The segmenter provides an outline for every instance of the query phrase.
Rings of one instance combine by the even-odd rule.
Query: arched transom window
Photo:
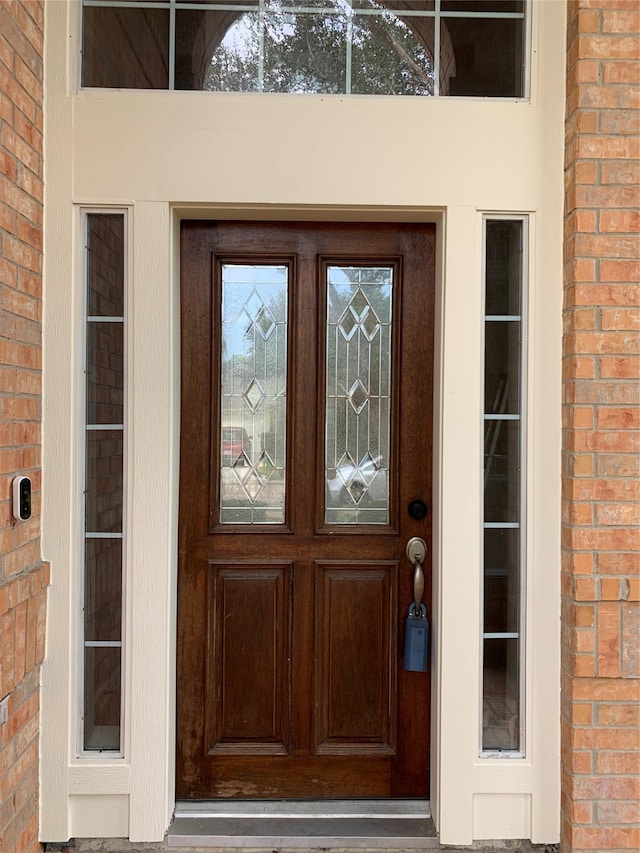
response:
[[[453,96],[520,98],[524,96],[525,0],[84,0],[82,82],[84,87],[336,94]]]

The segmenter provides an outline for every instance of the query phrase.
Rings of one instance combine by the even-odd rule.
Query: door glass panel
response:
[[[325,524],[389,524],[389,468],[392,292],[393,267],[329,266],[327,270],[327,303],[325,481]]]
[[[288,267],[282,265],[222,264],[221,438],[220,451],[220,522],[225,523],[284,523],[286,458],[287,316]]]

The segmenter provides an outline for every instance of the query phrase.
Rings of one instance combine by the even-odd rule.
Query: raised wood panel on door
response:
[[[393,755],[395,750],[396,724],[396,595],[398,563],[358,563],[354,561],[346,564],[316,564],[316,571],[315,740],[317,753],[341,755]]]
[[[406,672],[402,667],[405,619],[412,595],[413,570],[405,555],[406,540],[417,534],[431,544],[431,517],[417,521],[407,513],[408,502],[419,498],[431,507],[434,227],[427,225],[183,222],[181,248],[181,448],[178,603],[177,798],[246,797],[338,798],[428,795],[430,673]],[[221,523],[218,509],[220,474],[221,264],[279,264],[289,269],[286,504],[282,523]],[[392,383],[388,482],[392,491],[388,524],[326,524],[324,520],[325,270],[332,264],[383,266],[394,271]],[[430,615],[430,560],[425,561],[425,601]]]
[[[215,658],[211,655],[207,658],[206,722],[205,741],[208,745],[208,754],[285,754],[289,752],[290,722],[289,718],[290,698],[288,694],[290,650],[291,565],[258,566],[249,564],[231,567],[209,562],[207,649],[218,650]]]

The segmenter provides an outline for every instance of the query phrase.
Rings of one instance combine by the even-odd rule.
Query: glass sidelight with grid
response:
[[[484,412],[484,466],[483,483],[484,505],[483,642],[483,700],[482,749],[484,753],[522,751],[523,616],[522,597],[524,558],[524,436],[523,431],[524,341],[524,253],[526,238],[526,220],[522,218],[486,218],[485,223]]]
[[[125,490],[124,481],[125,433],[125,213],[108,212],[86,214],[85,366],[84,517],[84,560],[82,614],[83,638],[83,677],[80,753],[109,752],[121,753],[123,564]]]

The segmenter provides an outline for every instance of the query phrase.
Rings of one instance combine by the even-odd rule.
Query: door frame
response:
[[[438,739],[440,728],[439,703],[440,689],[440,668],[437,664],[438,659],[440,622],[440,553],[441,541],[439,533],[441,481],[440,465],[441,373],[443,263],[446,211],[438,208],[277,208],[259,205],[247,205],[236,207],[173,207],[173,260],[175,349],[173,354],[174,370],[179,385],[182,352],[180,334],[181,291],[180,286],[180,240],[182,221],[192,219],[207,221],[249,221],[271,223],[283,222],[386,223],[429,223],[435,225],[434,320],[433,339],[433,400],[431,508],[432,553],[431,558],[432,588],[431,592],[430,679],[431,706],[430,711],[430,746],[429,777],[430,801],[433,815],[438,802],[438,780],[440,776],[440,743]],[[177,433],[174,439],[175,454],[179,460],[181,408],[181,398],[179,390],[176,394],[177,415]],[[178,629],[176,607],[177,602],[174,598],[172,636],[172,648],[175,656]],[[175,537],[177,545],[179,478],[176,473],[175,492]],[[175,756],[178,720],[174,710],[174,731],[173,752]],[[177,548],[174,569],[174,597],[177,586]]]

